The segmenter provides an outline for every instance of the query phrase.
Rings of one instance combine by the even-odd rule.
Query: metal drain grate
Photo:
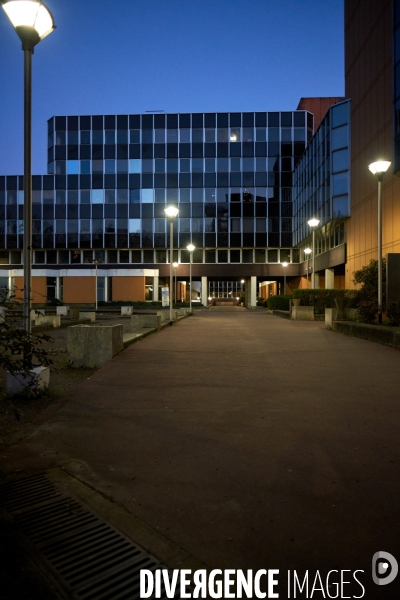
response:
[[[33,550],[61,584],[64,592],[76,600],[133,600],[140,598],[139,590],[140,572],[142,568],[152,570],[165,568],[158,560],[149,555],[133,542],[74,499],[61,493],[44,473],[34,476],[0,485],[0,505],[11,514],[22,533],[28,539]],[[163,590],[162,598],[167,598]]]

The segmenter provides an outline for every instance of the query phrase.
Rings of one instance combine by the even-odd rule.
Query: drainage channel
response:
[[[166,567],[120,532],[77,501],[60,491],[44,472],[33,476],[8,482],[0,486],[0,505],[13,519],[36,557],[45,569],[50,571],[65,597],[77,600],[135,600],[140,598],[140,569],[147,569],[152,571]],[[163,588],[161,598],[167,598]]]

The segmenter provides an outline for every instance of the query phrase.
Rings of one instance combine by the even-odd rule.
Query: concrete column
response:
[[[201,301],[204,306],[208,306],[208,281],[207,277],[206,277],[201,276]]]
[[[157,302],[158,300],[159,302],[159,276],[154,276],[153,281],[153,301]]]
[[[319,284],[319,275],[316,271],[314,280],[315,282],[315,289],[319,289],[320,285]]]
[[[325,289],[334,289],[334,269],[328,269],[325,269]]]
[[[255,276],[251,276],[249,281],[248,282],[249,291],[248,300],[248,305],[254,307],[258,306],[257,305],[257,298],[256,294],[257,288],[257,279]]]

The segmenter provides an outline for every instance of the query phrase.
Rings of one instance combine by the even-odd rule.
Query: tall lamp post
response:
[[[312,251],[311,248],[308,247],[304,249],[304,253],[306,254],[307,260],[307,290],[309,286],[309,256]]]
[[[283,291],[283,295],[285,295],[286,287],[286,269],[289,263],[285,262],[280,263],[282,264],[284,275],[284,282]]]
[[[169,295],[170,319],[170,327],[173,323],[172,318],[172,300],[173,278],[173,219],[177,217],[179,210],[173,206],[169,206],[164,209],[165,214],[170,220],[170,272]]]
[[[94,259],[95,269],[95,309],[97,312],[98,306],[98,264],[100,263],[100,259],[96,259],[98,258]]]
[[[189,300],[190,304],[189,311],[191,315],[192,313],[192,271],[193,253],[196,247],[192,244],[188,244],[190,245],[187,245],[187,249],[189,252],[190,256],[190,260],[189,287],[190,288],[189,295],[190,293]]]
[[[315,290],[315,230],[318,226],[320,222],[320,220],[315,218],[308,220],[308,224],[312,229],[312,273],[311,288]]]
[[[23,306],[24,328],[27,334],[31,334],[31,283],[32,261],[32,168],[31,164],[32,148],[32,55],[37,44],[55,29],[53,18],[47,7],[40,0],[0,0],[2,6],[13,26],[22,43],[22,49],[24,53],[24,203],[23,216],[24,230],[23,241],[24,291]]]
[[[391,163],[388,161],[377,161],[370,164],[368,168],[373,174],[377,176],[378,184],[378,323],[382,324],[382,250],[382,183],[385,173],[388,169]]]
[[[174,268],[175,282],[174,290],[175,302],[179,301],[177,299],[177,268],[179,265],[179,263],[178,262],[174,262],[173,265]]]

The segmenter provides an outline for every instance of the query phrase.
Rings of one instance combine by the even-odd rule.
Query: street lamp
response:
[[[177,217],[179,211],[176,207],[172,206],[168,206],[164,211],[166,215],[170,220],[170,274],[169,295],[170,317],[170,325],[172,325],[172,295],[173,277],[173,273],[172,269],[173,267],[172,263],[173,259],[173,219]]]
[[[95,309],[97,312],[98,306],[98,264],[100,263],[100,259],[97,258],[93,261],[95,265]]]
[[[192,244],[188,244],[190,245],[187,245],[187,250],[189,251],[190,257],[190,281],[189,285],[190,289],[189,294],[190,292],[190,299],[189,297],[190,306],[189,311],[191,315],[192,313],[192,269],[193,253],[196,247]]]
[[[23,305],[24,327],[26,333],[31,334],[31,288],[32,254],[32,150],[32,56],[35,46],[55,29],[53,18],[49,10],[41,1],[27,0],[0,0],[2,6],[13,26],[22,43],[22,49],[24,53],[24,198],[23,221],[24,225],[23,246],[24,278],[24,300]]]
[[[174,288],[175,302],[177,302],[177,273],[176,271],[179,264],[178,262],[174,262],[173,265],[173,266],[175,270],[175,284]]]
[[[286,289],[286,268],[288,265],[288,263],[287,262],[283,262],[281,263],[283,268],[284,274],[284,282],[283,291],[283,295],[285,295]]]
[[[312,251],[311,248],[308,247],[304,249],[304,253],[306,254],[307,260],[307,290],[309,286],[309,256]]]
[[[384,175],[392,162],[386,161],[376,161],[378,162],[371,163],[368,168],[373,174],[377,176],[378,184],[378,324],[382,324],[382,183]]]
[[[308,221],[308,225],[312,228],[312,275],[311,288],[315,290],[315,228],[319,225],[320,221],[319,219],[313,218]]]

